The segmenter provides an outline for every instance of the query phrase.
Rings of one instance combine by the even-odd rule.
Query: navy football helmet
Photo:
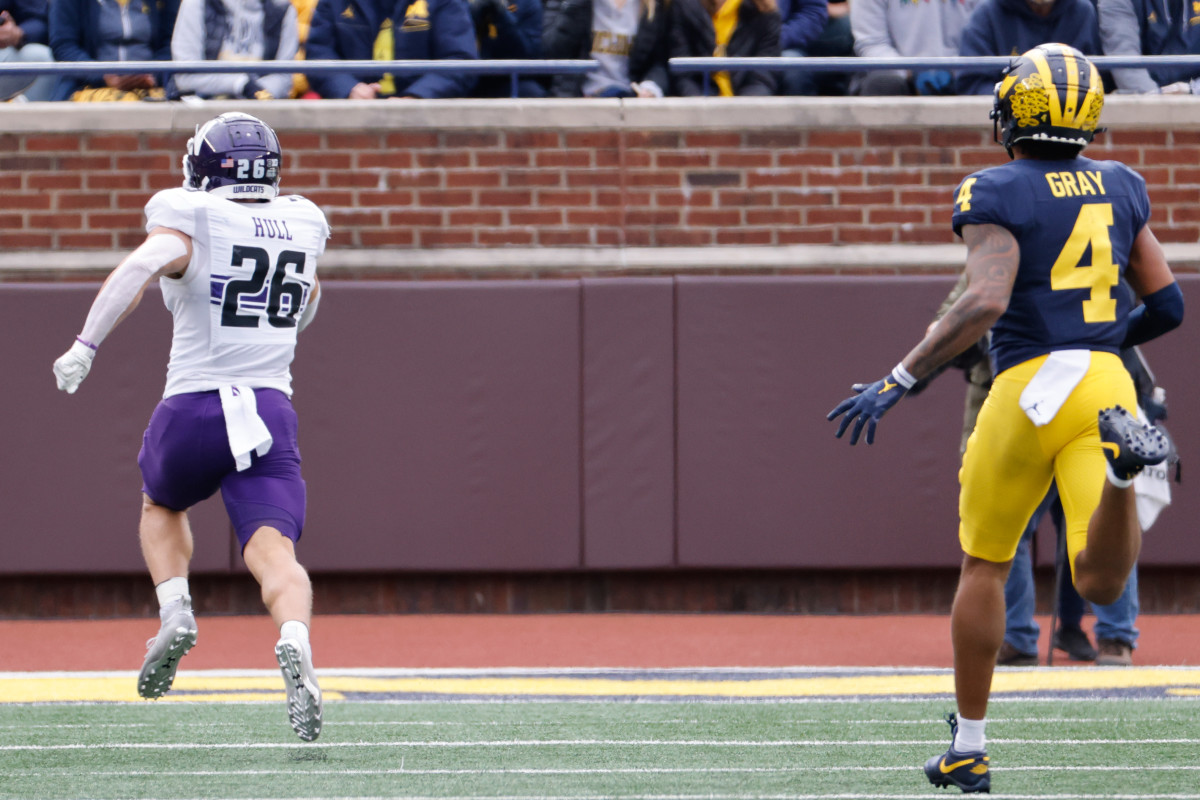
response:
[[[1023,140],[1040,141],[1079,146],[1081,150],[1091,141],[1096,132],[1104,100],[1103,84],[1097,69],[1081,51],[1067,45],[1052,43],[1039,45],[1012,60],[994,91],[994,107],[991,113],[998,139],[1012,155],[1012,144]]]
[[[282,156],[279,141],[271,127],[255,117],[241,112],[226,112],[197,128],[195,134],[188,142],[183,162],[184,186],[208,192],[225,198],[243,200],[267,200],[277,197]]]

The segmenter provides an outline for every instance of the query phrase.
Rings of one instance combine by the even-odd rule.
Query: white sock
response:
[[[1114,472],[1110,463],[1109,464],[1106,459],[1106,473],[1108,481],[1113,484],[1116,488],[1125,489],[1133,485],[1135,479],[1124,480],[1118,477]]]
[[[973,720],[965,718],[960,715],[957,719],[957,732],[954,739],[953,747],[956,752],[960,753],[984,751],[986,743],[985,728],[987,720]]]
[[[309,637],[309,630],[306,624],[297,620],[290,620],[284,622],[280,627],[281,638],[288,638],[297,640],[306,648],[310,646]]]
[[[188,578],[184,577],[172,577],[155,586],[155,589],[160,606],[160,609],[165,607],[170,603],[182,596],[189,596]]]

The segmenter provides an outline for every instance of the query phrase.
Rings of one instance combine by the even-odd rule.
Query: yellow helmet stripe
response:
[[[1053,91],[1054,84],[1049,64],[1044,51],[1040,48],[1035,48],[1026,54],[1030,59],[1040,76],[1045,91],[1049,101],[1049,111],[1052,124],[1058,125],[1061,117],[1057,92]]]
[[[1102,107],[1103,102],[1104,90],[1103,83],[1098,70],[1095,65],[1089,61],[1089,87],[1082,101],[1080,113],[1084,115],[1086,121],[1086,116],[1092,108],[1093,104],[1097,102],[1101,104],[1098,108]],[[1082,128],[1085,123],[1082,120],[1080,127]]]
[[[1063,126],[1063,111],[1061,102],[1052,76],[1052,72],[1046,51],[1040,47],[1032,50],[1027,53],[1040,75],[1044,89],[1048,98],[1049,123],[1054,126]]]
[[[1009,72],[1003,79],[997,92],[997,96],[1001,98],[1005,98],[1011,90],[1018,80],[1018,75],[1014,72]]]

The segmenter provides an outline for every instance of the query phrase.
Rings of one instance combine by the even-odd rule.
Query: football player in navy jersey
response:
[[[952,223],[967,245],[967,289],[918,345],[883,380],[853,386],[855,394],[835,407],[827,418],[842,417],[835,434],[840,438],[853,423],[850,442],[855,445],[865,426],[869,445],[879,420],[915,383],[991,331],[990,357],[996,377],[964,454],[960,478],[960,542],[965,555],[952,613],[957,713],[948,715],[952,736],[951,750],[926,762],[926,776],[935,786],[957,786],[966,793],[991,790],[984,728],[993,672],[1005,627],[1003,586],[1022,530],[1054,479],[1059,486],[1065,508],[1069,559],[1076,588],[1089,601],[1108,605],[1119,597],[1142,543],[1131,482],[1144,466],[1161,462],[1169,450],[1162,434],[1137,419],[1134,386],[1117,353],[1120,348],[1143,343],[1180,325],[1184,299],[1148,222],[1150,211],[1144,179],[1121,163],[1086,159],[1079,154],[1094,137],[1104,100],[1098,71],[1078,50],[1061,44],[1045,44],[1014,58],[995,90],[992,118],[1012,161],[968,176],[956,190]],[[1116,287],[1123,276],[1143,301],[1135,308]]]
[[[157,279],[175,323],[165,391],[147,426],[138,460],[144,483],[139,539],[160,605],[160,630],[150,641],[137,684],[141,697],[156,699],[171,689],[180,660],[198,640],[187,575],[193,544],[186,510],[220,490],[247,566],[262,588],[262,598],[281,634],[274,651],[286,684],[288,718],[300,739],[316,740],[322,725],[322,697],[312,664],[310,634],[312,583],[294,553],[305,519],[306,489],[301,473],[290,369],[299,332],[313,320],[318,303],[317,261],[331,232],[321,209],[301,196],[278,194],[282,152],[274,130],[249,114],[229,112],[199,126],[186,148],[183,187],[158,191],[146,205],[146,241],[123,260],[103,284],[74,343],[52,366],[59,389],[73,394],[89,372],[98,347],[117,324],[136,307],[147,284]]]

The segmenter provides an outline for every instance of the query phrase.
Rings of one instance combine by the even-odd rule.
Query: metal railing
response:
[[[318,74],[343,73],[389,74],[403,76],[443,73],[481,75],[507,75],[510,79],[511,97],[516,97],[519,78],[525,75],[585,74],[598,68],[596,60],[503,60],[448,60],[362,60],[214,61],[160,61],[10,62],[0,63],[0,77],[7,75],[58,75],[73,76],[103,74],[190,73],[228,74],[250,73],[256,75],[286,73]]]
[[[523,75],[585,74],[596,69],[599,63],[592,59],[571,60],[563,59],[501,60],[449,59],[443,60],[303,60],[246,62],[234,61],[0,62],[0,75],[68,75],[170,73],[250,73],[255,74],[300,73],[304,74],[355,73],[404,75],[436,74],[505,75],[510,77],[511,96],[516,97],[519,78]],[[669,70],[675,73],[703,73],[706,95],[710,76],[714,72],[743,70],[841,72],[942,69],[949,71],[1003,69],[1012,59],[1006,56],[984,57],[906,57],[888,58],[844,57],[678,57],[669,59]],[[1173,55],[1169,56],[1090,56],[1089,60],[1101,69],[1173,67],[1200,67],[1200,55]]]
[[[713,72],[744,70],[786,71],[797,70],[824,72],[857,72],[883,70],[912,70],[985,71],[994,68],[998,73],[1012,61],[1010,56],[991,56],[969,57],[956,56],[952,57],[901,57],[891,58],[845,57],[678,57],[669,59],[669,69],[676,73],[703,73],[704,95],[708,94],[710,76]],[[1129,68],[1180,67],[1200,67],[1200,55],[1173,55],[1169,56],[1088,56],[1089,60],[1101,70]]]

